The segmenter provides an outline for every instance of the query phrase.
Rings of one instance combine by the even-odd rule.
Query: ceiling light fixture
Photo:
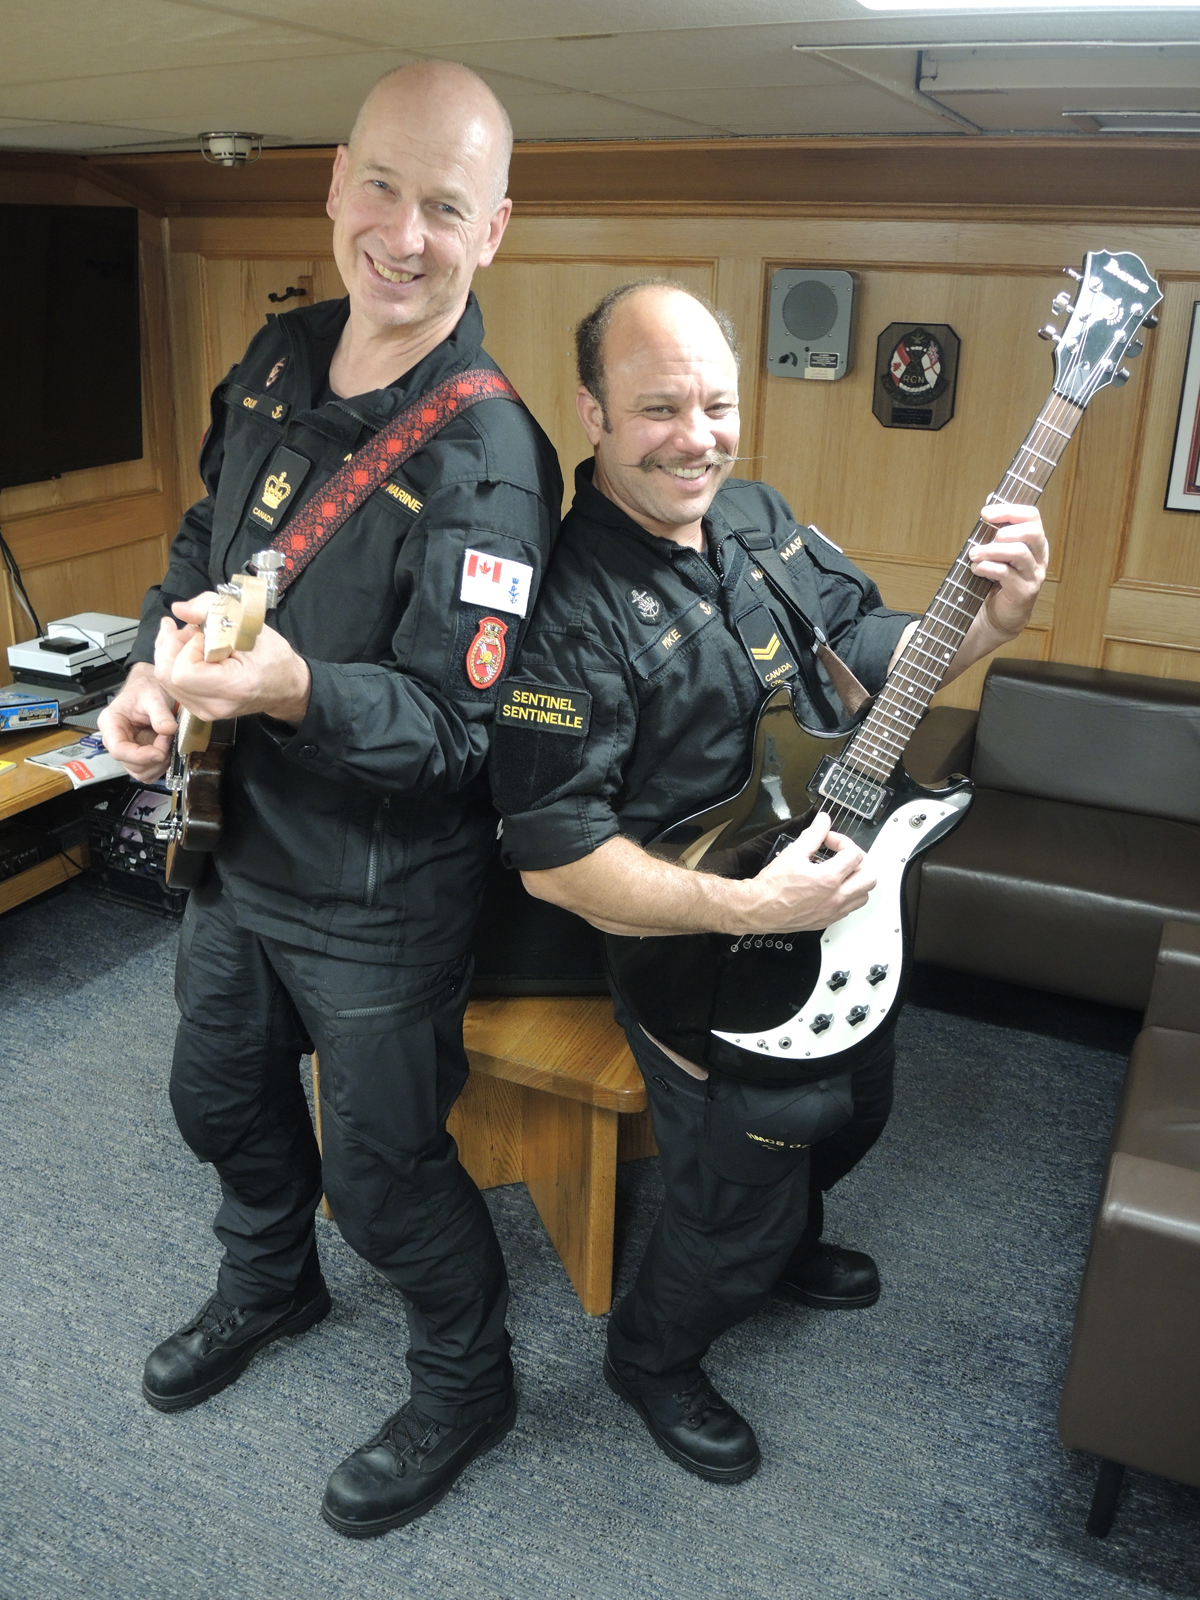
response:
[[[226,131],[201,133],[197,135],[204,159],[209,163],[230,167],[244,166],[257,160],[262,152],[263,134]]]

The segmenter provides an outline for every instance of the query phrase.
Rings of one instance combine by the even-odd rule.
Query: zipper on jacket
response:
[[[390,807],[390,797],[384,797],[379,804],[372,824],[369,844],[364,897],[364,904],[372,907],[376,902],[376,893],[378,884],[379,864],[385,820],[385,814]]]

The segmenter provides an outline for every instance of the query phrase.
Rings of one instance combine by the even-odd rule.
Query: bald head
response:
[[[391,69],[379,78],[360,107],[347,144],[352,158],[371,125],[379,120],[426,118],[433,129],[452,128],[460,135],[463,147],[485,171],[488,200],[493,210],[505,199],[513,141],[511,122],[502,104],[484,81],[464,64],[432,59]]]
[[[432,60],[390,71],[373,87],[357,117],[348,146],[338,147],[326,209],[334,222],[333,253],[349,295],[352,326],[410,356],[448,334],[466,307],[474,272],[491,264],[512,211],[505,192],[512,135],[508,118],[489,88],[465,66]]]
[[[628,282],[609,291],[591,312],[577,324],[575,332],[578,376],[581,384],[605,409],[610,341],[623,347],[653,340],[658,333],[682,328],[715,337],[725,347],[737,373],[740,368],[736,331],[731,319],[707,300],[674,280],[654,278]]]

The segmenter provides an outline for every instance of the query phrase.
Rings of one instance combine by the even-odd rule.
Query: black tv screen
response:
[[[54,478],[66,472],[140,458],[143,454],[138,267],[138,212],[128,207],[0,204],[0,346],[4,355],[0,377],[0,488]]]

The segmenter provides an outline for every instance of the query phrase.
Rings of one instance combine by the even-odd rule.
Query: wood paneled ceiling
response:
[[[926,134],[1095,134],[1097,123],[1063,114],[1083,110],[1200,111],[1200,9],[890,15],[869,12],[852,0],[469,0],[449,5],[389,0],[40,0],[6,7],[0,63],[0,148],[33,152],[130,152],[188,149],[201,129],[236,128],[263,133],[271,146],[325,146],[343,139],[365,90],[387,66],[432,55],[464,61],[487,78],[508,108],[521,141]]]

